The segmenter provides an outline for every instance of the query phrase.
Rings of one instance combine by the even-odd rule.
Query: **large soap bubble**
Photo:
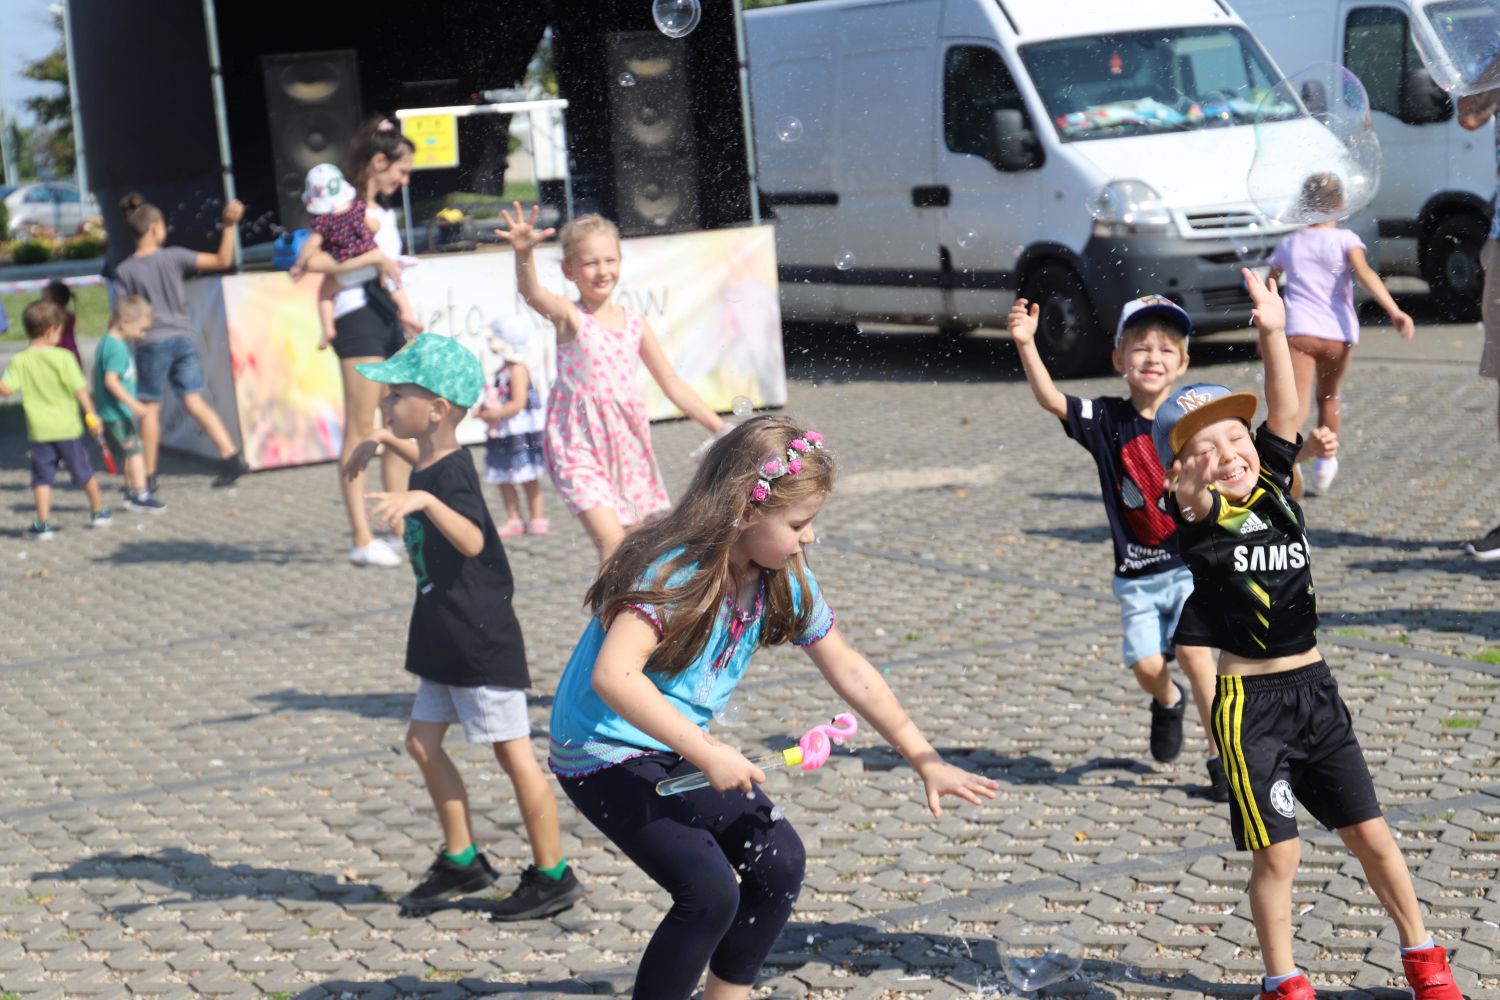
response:
[[[1248,191],[1253,202],[1267,218],[1286,224],[1310,224],[1346,218],[1369,205],[1378,189],[1381,169],[1381,150],[1373,128],[1366,91],[1356,76],[1344,67],[1330,63],[1316,63],[1280,82],[1258,103],[1255,122],[1256,153],[1248,175]]]
[[[663,34],[673,38],[681,38],[692,32],[698,24],[701,18],[700,0],[654,0],[652,7],[653,18],[657,27]]]
[[[1455,96],[1469,95],[1500,87],[1500,0],[1423,0],[1412,5],[1411,34],[1419,54],[1438,85]]]
[[[1017,925],[1003,932],[997,940],[1002,968],[1007,978],[1018,990],[1031,991],[1071,978],[1082,967],[1083,945],[1066,925],[1049,922],[1036,922]]]

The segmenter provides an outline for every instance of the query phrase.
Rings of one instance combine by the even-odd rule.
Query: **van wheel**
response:
[[[1480,264],[1482,247],[1489,233],[1481,219],[1469,214],[1450,214],[1441,218],[1429,231],[1421,251],[1422,271],[1435,304],[1444,317],[1453,321],[1467,322],[1479,320],[1484,278]]]
[[[1038,349],[1052,375],[1063,378],[1082,377],[1103,372],[1109,368],[1109,350],[1082,282],[1070,268],[1057,263],[1044,263],[1028,273],[1022,285],[1021,296],[1040,305],[1039,324],[1036,339]]]

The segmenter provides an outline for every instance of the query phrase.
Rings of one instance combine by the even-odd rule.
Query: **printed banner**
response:
[[[747,396],[756,407],[785,405],[786,387],[772,227],[762,226],[626,240],[623,246],[621,281],[615,301],[639,312],[656,334],[680,375],[717,411],[728,412],[736,396]],[[334,460],[342,444],[343,398],[338,361],[331,350],[318,351],[317,275],[294,284],[285,272],[261,272],[190,283],[221,285],[235,403],[245,457],[253,470]],[[546,387],[555,373],[555,340],[551,326],[521,301],[516,290],[513,256],[508,252],[483,251],[424,258],[406,273],[406,289],[429,332],[456,337],[479,356],[491,380],[501,364],[491,345],[493,321],[508,316],[534,330],[526,359],[534,379]],[[561,294],[576,291],[561,275],[561,250],[553,244],[537,251],[536,262],[542,282]],[[641,367],[641,385],[653,419],[680,415]],[[459,428],[460,441],[473,444],[484,439],[487,427],[472,417]],[[232,429],[235,414],[225,414]]]

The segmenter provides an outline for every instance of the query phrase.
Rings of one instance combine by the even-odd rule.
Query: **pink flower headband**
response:
[[[764,502],[769,496],[772,482],[785,476],[797,474],[802,468],[802,456],[811,450],[824,448],[824,438],[819,432],[809,430],[803,432],[801,437],[795,438],[789,442],[785,460],[773,457],[763,462],[759,469],[760,477],[749,494],[752,503]]]

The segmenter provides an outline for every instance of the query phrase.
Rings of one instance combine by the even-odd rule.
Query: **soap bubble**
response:
[[[743,724],[745,712],[743,703],[731,701],[717,711],[714,715],[714,721],[721,726],[732,728]]]
[[[692,32],[698,24],[701,17],[701,9],[699,0],[654,0],[652,7],[653,18],[658,29],[665,35],[672,38],[681,38]]]
[[[623,87],[632,87],[636,84],[636,79],[634,75],[627,71],[620,74],[618,78],[619,85]]]
[[[749,417],[754,411],[754,403],[746,396],[741,395],[733,398],[731,405],[731,410],[734,416],[741,418]]]
[[[1425,65],[1439,87],[1455,96],[1473,95],[1500,86],[1500,0],[1454,0],[1440,4],[1429,4],[1422,10],[1413,12],[1411,20],[1411,37]]]
[[[1355,75],[1338,64],[1316,63],[1276,84],[1257,106],[1255,127],[1256,153],[1247,177],[1250,198],[1267,218],[1279,222],[1304,225],[1347,218],[1369,205],[1379,187],[1382,155],[1373,127],[1366,90]]]
[[[1083,945],[1067,926],[1050,922],[1022,923],[1006,930],[997,941],[1003,971],[1010,982],[1019,990],[1032,991],[1072,977],[1081,968]]]
[[[784,116],[777,119],[775,126],[776,135],[782,142],[791,143],[798,141],[803,133],[803,126],[799,119],[789,116]]]
[[[835,265],[838,270],[845,271],[852,269],[855,264],[855,255],[849,251],[842,251],[836,256]]]
[[[1114,187],[1101,186],[1094,189],[1088,194],[1085,200],[1085,206],[1091,218],[1095,220],[1114,219],[1119,217],[1121,208],[1121,197]]]
[[[958,246],[962,248],[969,248],[974,246],[978,240],[978,234],[972,230],[965,230],[958,235],[957,240]]]

